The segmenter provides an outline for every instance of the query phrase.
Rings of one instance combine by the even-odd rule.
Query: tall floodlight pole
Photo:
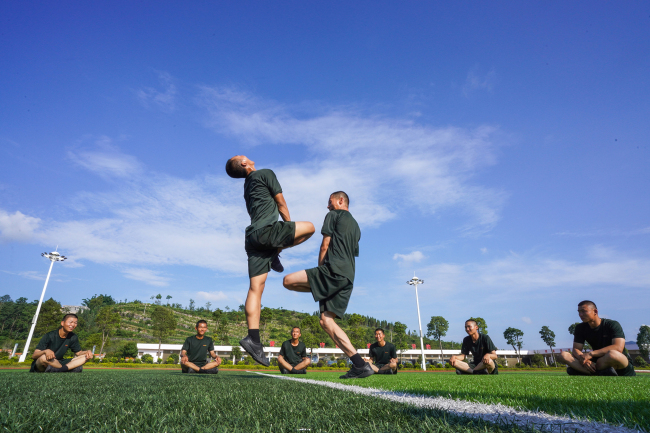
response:
[[[32,324],[24,350],[19,359],[19,362],[24,362],[28,351],[35,328],[45,293],[49,280],[53,265],[55,261],[64,261],[67,257],[60,255],[57,251],[49,253],[42,253],[41,255],[51,260],[51,263],[44,286],[37,308],[36,312],[32,320]]]
[[[420,335],[421,347],[422,365],[422,369],[426,372],[426,364],[424,350],[423,338],[421,322],[420,313],[418,293],[418,285],[424,283],[424,281],[419,279],[414,275],[413,279],[407,281],[408,284],[415,286],[416,300],[418,314],[418,318]]]

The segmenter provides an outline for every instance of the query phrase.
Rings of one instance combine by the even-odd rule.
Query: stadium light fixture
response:
[[[36,312],[32,320],[32,325],[26,343],[25,348],[19,359],[19,362],[24,362],[28,351],[35,328],[45,293],[49,280],[53,265],[55,261],[63,261],[68,258],[55,251],[50,253],[42,253],[41,255],[49,259],[51,263],[44,286],[37,308]]]
[[[413,279],[407,281],[407,284],[411,285],[415,287],[416,299],[420,335],[421,348],[422,364],[422,369],[426,372],[426,362],[425,358],[424,349],[422,329],[421,323],[419,303],[418,292],[418,285],[424,283],[424,281],[419,279],[414,275]]]

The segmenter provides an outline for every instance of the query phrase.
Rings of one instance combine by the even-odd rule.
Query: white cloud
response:
[[[126,268],[121,271],[125,277],[133,280],[140,281],[153,286],[164,287],[169,285],[169,278],[161,276],[158,272],[149,269],[139,268]]]
[[[83,149],[72,151],[68,151],[68,158],[76,164],[90,171],[103,177],[112,178],[127,178],[139,174],[143,168],[140,162],[133,156],[124,154],[116,147],[112,144],[112,140],[109,137],[103,136],[97,139],[91,149]]]
[[[221,291],[216,291],[210,292],[200,291],[197,293],[197,297],[204,300],[209,301],[215,301],[215,302],[227,300],[230,297]]]
[[[462,88],[462,92],[465,97],[469,97],[472,92],[479,90],[485,90],[492,93],[496,80],[496,73],[494,69],[490,69],[487,73],[483,74],[480,73],[477,65],[469,71],[464,84]]]
[[[425,257],[422,252],[418,251],[415,251],[408,254],[395,254],[393,257],[394,260],[399,260],[403,262],[404,263],[418,263],[422,261]]]
[[[472,184],[471,179],[479,169],[494,163],[492,137],[497,131],[492,127],[481,127],[471,130],[450,127],[436,128],[420,125],[413,121],[364,114],[346,107],[332,107],[319,114],[294,112],[289,108],[231,89],[204,87],[199,101],[210,111],[209,125],[223,132],[234,135],[248,145],[283,146],[296,145],[305,147],[311,157],[303,163],[274,167],[287,194],[295,196],[308,216],[313,209],[324,209],[326,198],[332,190],[343,189],[351,195],[351,210],[362,225],[377,225],[395,217],[406,208],[416,208],[426,214],[433,214],[443,209],[459,209],[466,216],[459,228],[467,233],[480,233],[491,229],[497,223],[506,193]]]
[[[2,272],[7,274],[19,276],[26,279],[41,281],[45,281],[47,274],[46,272],[32,271],[13,272],[4,270],[1,271]],[[66,282],[61,279],[55,278],[51,276],[49,281]]]
[[[41,221],[39,218],[32,217],[25,215],[19,211],[12,214],[0,209],[0,242],[10,242],[14,241],[27,242],[33,240],[35,231],[39,228]]]
[[[166,112],[172,112],[175,108],[175,102],[177,90],[173,82],[172,76],[166,72],[159,72],[158,75],[159,81],[164,90],[160,91],[150,87],[143,88],[136,91],[136,95],[139,101],[146,107],[153,105]]]
[[[482,254],[486,254],[488,251],[489,250],[485,247],[481,247],[483,248],[480,248],[480,250]]]
[[[522,317],[521,320],[526,323],[528,324],[532,324],[532,322],[531,318],[527,317]]]

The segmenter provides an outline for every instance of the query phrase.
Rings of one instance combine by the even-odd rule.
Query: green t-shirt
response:
[[[199,367],[204,366],[207,362],[208,353],[215,350],[212,338],[205,336],[201,339],[198,339],[196,335],[186,338],[181,350],[185,350],[189,361]]]
[[[583,344],[586,340],[594,351],[612,345],[613,339],[618,338],[626,339],[621,325],[617,321],[609,319],[601,319],[601,324],[595,328],[591,328],[588,323],[584,322],[576,325],[574,333],[574,343]],[[623,353],[628,358],[628,362],[632,365],[632,360],[627,348],[624,348]]]
[[[59,334],[59,329],[46,333],[41,339],[35,349],[42,351],[48,349],[52,350],[55,354],[56,359],[62,364],[65,364],[70,361],[62,359],[68,350],[72,350],[73,354],[82,350],[79,340],[77,335],[71,332],[67,334],[66,338],[61,338]],[[35,371],[35,359],[29,371]]]
[[[321,232],[322,235],[331,237],[328,249],[324,260],[324,264],[328,264],[334,273],[346,277],[352,283],[354,283],[355,271],[355,257],[359,257],[359,242],[361,235],[359,226],[349,211],[340,209],[331,211],[326,215]]]
[[[277,205],[274,198],[277,194],[282,193],[282,189],[273,171],[269,169],[261,169],[252,172],[246,177],[244,185],[244,196],[246,203],[247,210],[251,219],[251,223],[246,229],[246,235],[251,233],[260,228],[278,221],[279,213]]]
[[[490,353],[497,350],[497,348],[488,335],[479,333],[479,337],[475,342],[469,335],[462,340],[461,353],[467,356],[471,353],[473,356],[473,360],[474,364],[478,365],[486,354]]]
[[[371,344],[369,350],[370,357],[373,359],[375,364],[379,364],[384,365],[389,364],[391,359],[397,358],[396,349],[394,345],[389,342],[385,342],[385,344],[382,348],[376,341],[375,343]]]
[[[283,356],[284,358],[290,365],[295,366],[302,362],[303,358],[308,356],[306,350],[306,346],[301,340],[296,347],[291,344],[291,340],[286,340],[282,345],[279,354]]]

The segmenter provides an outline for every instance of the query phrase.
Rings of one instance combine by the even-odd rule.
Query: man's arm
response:
[[[318,266],[322,266],[324,262],[329,246],[331,240],[331,236],[325,236],[324,234],[320,249],[318,261]]]
[[[216,361],[218,365],[220,365],[222,361],[221,359],[216,352],[217,351],[210,351],[210,356]]]
[[[185,349],[181,350],[181,363],[185,363],[188,362],[188,358],[186,354],[187,352],[188,351],[184,350]]]
[[[91,350],[87,350],[85,351],[79,351],[75,353],[75,356],[78,356],[85,355],[87,360],[92,359],[94,355],[93,355]]]
[[[610,350],[614,350],[623,353],[625,346],[625,338],[614,338],[611,345],[609,346],[583,354],[583,356],[588,357],[588,359],[593,358],[598,358],[603,356],[607,354]]]
[[[290,221],[292,221],[291,220],[288,208],[285,200],[282,193],[279,193],[273,197],[277,205],[280,215],[285,222]]]
[[[482,361],[484,364],[488,364],[490,360],[494,360],[497,359],[496,351],[491,351],[493,352],[487,353],[485,354],[482,360]]]
[[[55,354],[51,349],[47,349],[43,350],[36,349],[33,354],[32,357],[33,361],[37,359],[44,354],[46,355],[46,359],[49,360],[53,359],[56,355]]]
[[[572,353],[575,359],[579,361],[583,366],[593,373],[596,371],[596,363],[591,361],[591,355],[588,353],[583,353],[582,350],[585,344],[574,342],[573,347]]]

